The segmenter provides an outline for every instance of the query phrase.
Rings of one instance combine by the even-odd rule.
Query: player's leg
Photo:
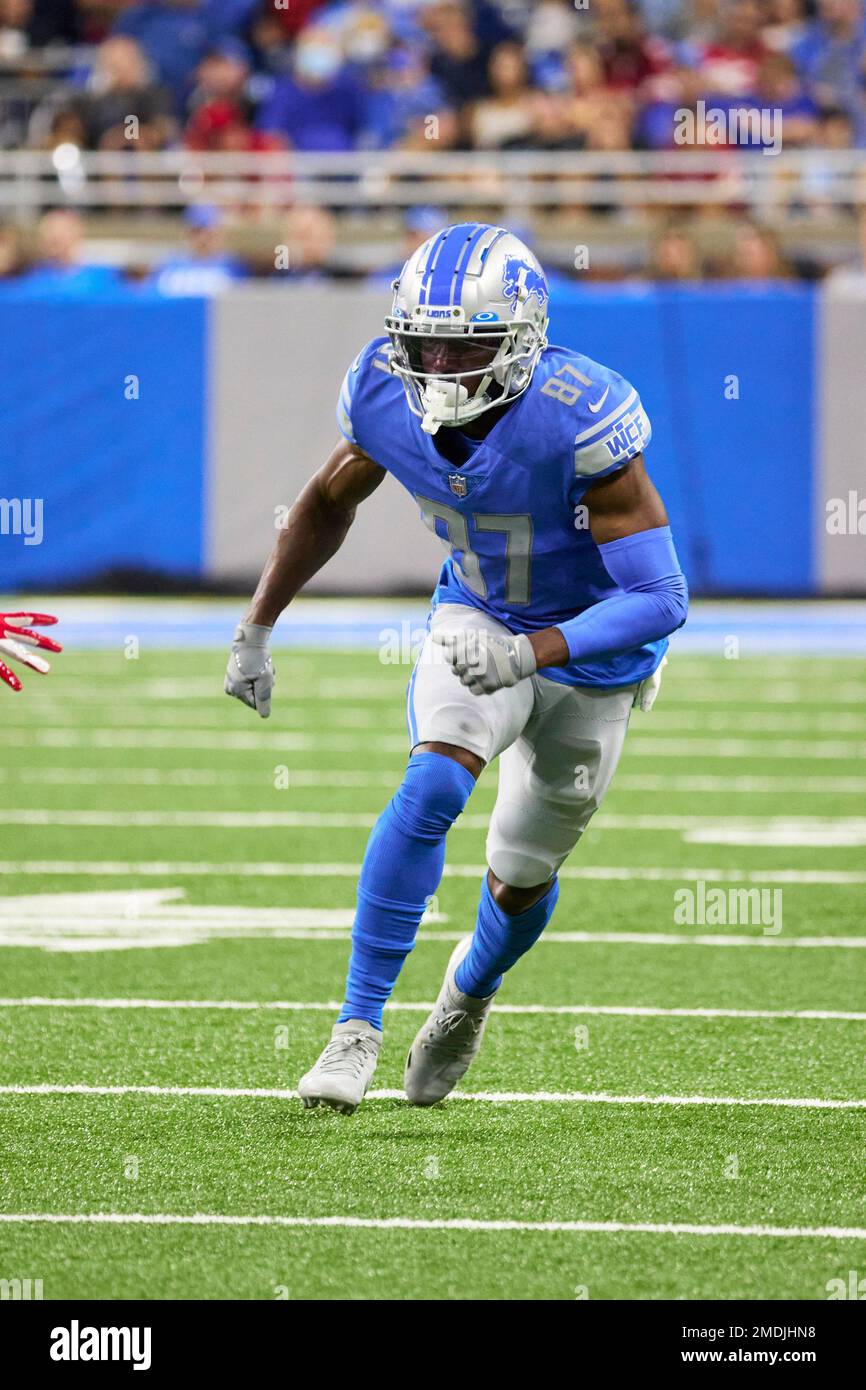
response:
[[[513,739],[528,717],[533,693],[514,687],[481,700],[461,685],[428,635],[409,685],[408,718],[412,751],[404,778],[370,835],[361,870],[345,998],[332,1038],[316,1065],[301,1081],[298,1091],[309,1105],[321,1100],[344,1109],[355,1109],[371,1079],[381,1041],[382,1013],[405,959],[414,944],[418,926],[443,873],[446,834],[463,809],[485,763]],[[477,610],[450,604],[435,611],[432,625],[468,628],[496,624]]]
[[[477,1054],[493,998],[505,974],[541,935],[556,906],[559,890],[557,871],[581,835],[609,786],[624,742],[635,687],[611,691],[576,689],[538,678],[535,710],[521,736],[501,754],[498,795],[486,844],[489,869],[482,882],[477,920],[472,938],[460,943],[451,958],[436,1008],[418,1034],[408,1057],[404,1081],[409,1098],[419,1104],[433,1104],[452,1090]],[[451,1024],[457,1013],[464,1017],[460,1024]]]
[[[535,714],[526,732],[501,758],[499,788],[487,840],[488,873],[482,885],[479,920],[470,950],[458,974],[464,989],[486,994],[498,988],[502,975],[534,944],[553,912],[558,895],[557,872],[578,841],[608,790],[623,748],[635,689],[632,685],[612,690],[565,686],[540,677]]]

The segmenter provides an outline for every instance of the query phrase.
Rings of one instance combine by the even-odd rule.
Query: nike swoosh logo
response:
[[[610,386],[608,386],[598,400],[594,403],[588,403],[588,410],[592,413],[597,413],[601,409],[610,390]]]

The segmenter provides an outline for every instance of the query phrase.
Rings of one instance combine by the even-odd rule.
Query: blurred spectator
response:
[[[79,214],[69,209],[59,209],[45,213],[39,223],[37,231],[37,255],[32,267],[20,280],[28,289],[51,294],[89,295],[111,288],[120,283],[120,278],[112,267],[86,263],[83,258],[83,224]]]
[[[858,223],[859,255],[851,261],[835,268],[825,278],[824,283],[834,291],[840,291],[846,295],[854,294],[858,297],[866,297],[866,206],[859,210]]]
[[[360,142],[366,127],[365,91],[357,78],[344,70],[342,53],[338,39],[327,27],[313,27],[304,31],[295,46],[292,73],[277,78],[270,97],[263,104],[257,123],[261,130],[283,136],[292,147],[302,151],[349,151]]]
[[[726,278],[757,281],[787,279],[792,277],[793,271],[782,252],[778,236],[774,230],[746,221],[737,228],[731,254],[722,268]]]
[[[606,120],[612,118],[617,101],[606,88],[602,59],[597,49],[586,43],[572,45],[567,58],[568,88],[559,101],[564,119],[563,138],[559,143],[564,147],[584,147],[595,138],[604,140],[605,134],[603,127]]]
[[[580,20],[575,6],[568,0],[540,0],[532,8],[526,32],[526,45],[529,53],[533,58],[565,51],[578,37]]]
[[[267,11],[266,18],[269,24],[273,23],[279,35],[280,41],[295,38],[323,6],[323,0],[291,0],[291,2],[277,9],[274,5],[260,6],[260,8]]]
[[[189,207],[185,213],[187,253],[168,260],[156,271],[152,279],[153,286],[160,294],[171,297],[208,297],[221,293],[247,273],[242,263],[225,252],[223,217],[217,208],[204,205]]]
[[[342,17],[337,29],[344,56],[350,64],[354,65],[365,74],[384,59],[392,45],[393,37],[387,19],[378,6],[354,2],[345,9],[338,7],[338,14]]]
[[[793,47],[792,56],[814,99],[821,107],[840,106],[848,111],[855,123],[856,143],[860,146],[866,145],[866,18],[859,0],[818,0],[818,18],[809,24],[804,35]]]
[[[767,47],[776,52],[790,53],[793,47],[806,34],[805,7],[805,0],[768,0],[767,11],[767,22],[764,27],[762,37]]]
[[[707,101],[721,102],[724,98],[742,98],[755,90],[759,67],[766,53],[761,31],[763,13],[759,0],[729,0],[719,8],[719,21],[716,33],[708,43],[689,45],[694,66],[698,69]]]
[[[0,281],[9,281],[20,275],[23,268],[23,250],[20,229],[12,224],[0,224]]]
[[[424,242],[452,221],[446,210],[434,207],[416,207],[407,211],[404,220],[404,227],[400,259],[386,267],[373,273],[369,278],[369,283],[378,288],[390,287],[394,280],[400,276],[405,263]]]
[[[292,281],[315,281],[345,274],[333,260],[337,237],[337,227],[333,215],[325,209],[297,204],[289,213],[284,224],[284,245],[287,252],[288,264],[274,272],[279,278]]]
[[[652,78],[670,67],[671,57],[669,46],[662,39],[646,36],[639,12],[626,0],[609,0],[598,21],[595,37],[605,85],[615,90],[635,92]]]
[[[701,259],[693,237],[686,227],[675,224],[670,226],[657,238],[652,247],[651,258],[648,274],[652,280],[662,282],[693,281],[702,279]]]
[[[0,57],[7,59],[14,59],[25,54],[30,44],[31,0],[0,0]]]
[[[805,90],[792,58],[784,53],[768,52],[762,60],[753,100],[756,107],[782,111],[782,134],[785,148],[804,146],[813,140],[818,129],[818,107]]]
[[[427,55],[421,47],[399,46],[390,49],[383,61],[368,74],[367,124],[370,143],[378,148],[396,147],[420,127],[422,140],[424,121],[431,114],[438,114],[441,126],[443,97],[440,85],[431,77]]]
[[[192,75],[203,55],[214,32],[214,26],[208,27],[205,17],[216,18],[207,0],[145,0],[141,0],[124,11],[114,26],[113,33],[135,39],[141,46],[153,65],[159,81],[171,90],[176,114],[181,112]]]
[[[432,46],[430,69],[433,76],[441,85],[447,101],[457,108],[488,95],[490,89],[488,75],[489,49],[485,48],[472,22],[470,9],[456,0],[435,0],[422,14],[422,20]]]
[[[163,148],[174,131],[169,95],[152,80],[149,65],[140,47],[134,40],[118,36],[109,39],[100,46],[86,92],[60,110],[54,124],[54,134],[89,149],[134,149],[151,150]],[[136,117],[136,126],[129,126],[129,117]]]
[[[488,66],[488,80],[492,95],[476,103],[468,119],[472,146],[479,148],[518,148],[528,145],[533,127],[535,103],[529,82],[529,75],[523,48],[512,40],[498,44],[491,54]]]
[[[189,101],[190,114],[184,133],[184,143],[188,148],[201,151],[256,151],[280,148],[283,142],[254,128],[254,105],[248,91],[251,59],[249,51],[238,39],[226,38],[208,51],[197,68],[195,76],[196,83]]]
[[[808,151],[803,179],[810,215],[832,216],[841,212],[851,215],[855,213],[855,206],[850,203],[840,204],[838,197],[833,195],[838,176],[832,165],[824,156],[826,151],[843,151],[851,148],[854,140],[854,124],[851,116],[846,110],[829,108],[821,112],[818,134],[815,143],[818,148],[813,148]]]

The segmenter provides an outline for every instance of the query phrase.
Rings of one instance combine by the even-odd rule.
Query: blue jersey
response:
[[[552,346],[543,351],[529,387],[499,418],[485,438],[474,442],[447,426],[431,437],[408,406],[401,381],[389,370],[390,342],[383,336],[366,345],[346,374],[336,411],[341,432],[405,486],[417,502],[423,520],[448,548],[432,602],[467,604],[486,611],[513,632],[533,632],[570,619],[588,607],[621,592],[608,574],[590,532],[584,494],[594,481],[621,468],[647,446],[652,430],[635,389],[617,373],[570,349]],[[640,681],[657,669],[668,645],[665,639],[596,659],[545,668],[545,677],[568,684],[614,686]]]

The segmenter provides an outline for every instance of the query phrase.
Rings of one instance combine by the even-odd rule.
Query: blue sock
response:
[[[337,1022],[363,1018],[381,1029],[383,1007],[390,996],[404,960],[414,944],[416,933],[428,899],[438,887],[444,866],[446,834],[463,809],[476,783],[470,771],[453,759],[435,752],[423,752],[410,757],[403,782],[371,831],[360,875],[345,998]]]
[[[547,893],[527,910],[517,915],[508,915],[495,903],[485,874],[482,885],[477,921],[469,951],[458,967],[454,977],[458,990],[475,997],[486,997],[497,990],[504,974],[537,940],[553,913],[559,896],[559,882],[556,878]]]

